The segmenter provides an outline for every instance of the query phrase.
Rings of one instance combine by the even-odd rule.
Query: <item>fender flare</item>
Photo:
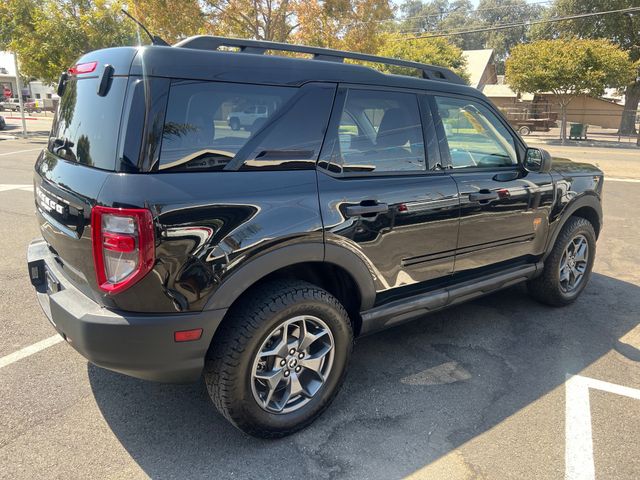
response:
[[[561,230],[570,217],[579,209],[585,207],[593,209],[598,216],[600,231],[602,227],[602,206],[598,196],[591,194],[585,194],[573,199],[563,210],[558,216],[557,222],[554,229],[548,238],[545,249],[543,260],[547,258],[551,251]]]
[[[240,295],[257,282],[268,275],[280,269],[301,263],[314,262],[323,262],[333,264],[345,270],[353,279],[359,291],[361,300],[360,311],[372,308],[375,300],[375,288],[372,276],[362,259],[348,249],[334,245],[326,245],[327,254],[325,259],[325,245],[320,242],[306,242],[274,249],[250,261],[228,276],[214,292],[206,304],[203,310],[212,310],[229,308]]]

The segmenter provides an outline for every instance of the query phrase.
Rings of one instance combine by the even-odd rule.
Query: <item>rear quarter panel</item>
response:
[[[100,203],[107,206],[149,208],[153,213],[156,223],[156,262],[152,271],[137,284],[112,298],[117,308],[128,311],[147,312],[201,311],[221,283],[249,260],[265,254],[277,248],[304,242],[316,242],[322,246],[322,224],[319,212],[315,169],[306,171],[270,172],[263,171],[132,174],[113,174],[107,180],[100,196]]]

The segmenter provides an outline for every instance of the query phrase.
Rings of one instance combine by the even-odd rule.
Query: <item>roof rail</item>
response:
[[[267,50],[271,50],[311,54],[314,60],[319,60],[339,62],[343,62],[346,58],[356,60],[412,68],[420,70],[424,79],[446,81],[459,84],[465,84],[464,80],[452,71],[444,67],[397,59],[353,52],[301,45],[267,41],[231,38],[202,35],[187,38],[175,44],[174,47],[204,50],[217,50],[221,47],[236,47],[242,53],[264,54]]]

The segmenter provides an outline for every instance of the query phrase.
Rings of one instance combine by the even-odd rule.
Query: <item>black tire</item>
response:
[[[329,406],[344,380],[353,345],[352,327],[347,313],[337,299],[324,290],[306,282],[298,281],[274,281],[259,286],[245,296],[246,300],[237,308],[232,309],[214,338],[205,363],[204,375],[208,391],[215,406],[234,426],[251,435],[263,438],[276,438],[288,435],[308,426]],[[254,360],[273,331],[288,320],[299,315],[312,315],[322,320],[330,330],[333,338],[333,354],[331,367],[322,385],[307,403],[288,413],[273,413],[266,410],[258,403],[252,390]]]
[[[518,130],[519,133],[523,136],[529,135],[531,132],[531,131],[530,127],[526,126],[521,126]]]
[[[596,235],[592,224],[587,220],[581,217],[571,217],[565,224],[557,238],[552,250],[544,263],[544,269],[541,275],[528,282],[528,289],[531,296],[540,302],[548,305],[560,307],[570,304],[576,300],[588,283],[595,257],[596,249]],[[567,292],[562,288],[560,280],[560,264],[565,250],[571,241],[580,235],[586,239],[588,246],[588,252],[585,271],[582,278],[573,290]]]
[[[234,117],[229,120],[229,124],[230,128],[234,131],[236,131],[240,129],[240,123],[238,119]]]

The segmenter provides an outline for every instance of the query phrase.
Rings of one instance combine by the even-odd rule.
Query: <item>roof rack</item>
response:
[[[446,81],[459,84],[465,84],[462,78],[449,69],[443,67],[398,59],[353,52],[301,45],[267,41],[231,38],[203,35],[201,36],[193,36],[176,43],[173,47],[187,48],[203,50],[217,50],[221,47],[236,47],[241,53],[263,54],[268,50],[302,53],[312,55],[314,60],[332,61],[342,63],[346,58],[356,60],[412,68],[420,70],[424,79]]]

